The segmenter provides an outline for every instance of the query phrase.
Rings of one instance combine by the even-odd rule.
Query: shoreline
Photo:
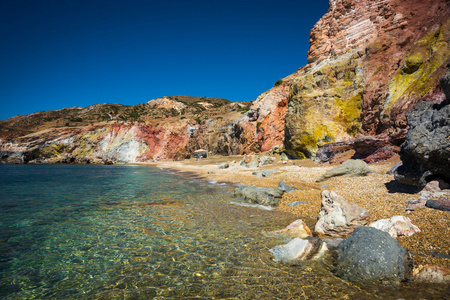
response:
[[[417,200],[420,196],[419,192],[395,181],[393,175],[385,174],[399,159],[398,155],[384,162],[369,164],[369,168],[376,172],[363,177],[335,177],[319,183],[315,182],[319,176],[336,165],[316,163],[311,160],[290,160],[283,164],[277,155],[277,162],[257,168],[249,168],[239,165],[240,160],[245,156],[212,156],[201,160],[190,159],[182,161],[163,161],[139,163],[132,163],[136,165],[146,165],[169,170],[177,174],[195,179],[220,183],[237,184],[276,188],[280,181],[300,189],[294,192],[285,194],[276,209],[292,213],[305,222],[313,232],[315,224],[321,205],[321,198],[320,194],[322,190],[331,190],[344,197],[349,203],[356,204],[367,209],[370,214],[370,223],[382,219],[387,219],[397,215],[409,217],[414,225],[418,226],[421,231],[411,236],[396,238],[401,246],[409,250],[415,262],[415,267],[429,264],[450,269],[450,240],[441,238],[450,236],[450,217],[448,212],[427,208],[420,208],[414,211],[405,211],[407,200]],[[266,177],[259,178],[251,174],[254,170],[276,169],[282,171]],[[229,168],[223,169],[218,168],[219,164],[229,162]],[[303,202],[295,206],[286,205],[295,201]]]

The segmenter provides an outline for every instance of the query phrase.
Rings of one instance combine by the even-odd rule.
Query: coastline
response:
[[[419,199],[420,195],[418,191],[414,190],[395,181],[393,175],[386,174],[395,163],[399,161],[399,157],[395,156],[389,160],[379,163],[369,164],[374,173],[361,177],[335,177],[317,184],[315,180],[335,165],[316,163],[310,160],[291,160],[284,164],[278,158],[275,163],[257,168],[249,168],[239,165],[240,160],[245,156],[214,156],[201,160],[191,159],[180,161],[160,161],[148,163],[132,163],[139,165],[147,165],[171,170],[182,176],[203,180],[264,187],[276,187],[280,181],[300,189],[284,195],[277,209],[293,213],[313,230],[321,205],[321,190],[331,190],[341,195],[349,202],[365,208],[370,212],[370,222],[382,219],[387,219],[397,215],[402,215],[408,217],[414,225],[418,226],[421,231],[411,236],[397,238],[400,245],[408,249],[411,253],[416,266],[431,264],[450,269],[450,241],[442,237],[450,237],[450,217],[448,212],[427,208],[420,208],[414,211],[405,211],[406,201]],[[259,178],[251,173],[256,170],[266,170],[275,169],[282,171],[266,177]],[[229,168],[223,169],[218,168],[219,164],[229,162]],[[286,205],[295,201],[304,202],[295,206]]]

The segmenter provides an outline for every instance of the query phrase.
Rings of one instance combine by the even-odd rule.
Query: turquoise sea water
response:
[[[332,263],[308,262],[300,266],[286,266],[272,261],[269,248],[287,241],[266,237],[261,232],[281,229],[297,218],[293,215],[278,211],[236,205],[237,200],[232,197],[233,186],[212,184],[146,166],[54,165],[0,165],[0,299],[209,299],[220,298],[243,299],[337,299],[341,298],[356,299],[421,299],[439,299],[447,292],[442,288],[404,286],[397,288],[354,285],[332,275]]]

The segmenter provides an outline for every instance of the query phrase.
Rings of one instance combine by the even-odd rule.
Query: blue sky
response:
[[[292,73],[307,63],[306,54],[309,48],[309,33],[312,27],[328,9],[328,0],[313,1],[257,0],[188,1],[98,0],[6,0],[0,2],[0,99],[1,103],[0,121],[18,114],[28,114],[43,110],[52,110],[76,106],[85,107],[92,104],[109,102],[133,105],[163,96],[180,95],[216,97],[237,101],[250,101],[256,99],[259,94],[272,87],[275,81]]]

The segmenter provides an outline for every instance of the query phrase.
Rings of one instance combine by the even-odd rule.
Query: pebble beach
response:
[[[424,207],[419,208],[414,211],[405,211],[407,200],[418,200],[420,196],[419,191],[409,186],[403,185],[394,180],[394,176],[386,174],[399,159],[398,155],[381,163],[369,164],[369,168],[375,171],[367,176],[357,177],[334,177],[319,183],[315,181],[328,170],[336,165],[316,163],[311,160],[291,160],[283,162],[278,157],[275,163],[254,169],[241,166],[239,163],[243,156],[213,156],[205,159],[190,159],[182,161],[161,161],[150,164],[157,167],[174,170],[184,175],[198,176],[208,181],[225,182],[250,186],[271,187],[276,188],[280,181],[299,189],[291,193],[285,193],[277,209],[293,213],[305,222],[313,231],[321,205],[321,190],[331,190],[344,197],[348,202],[365,208],[369,211],[371,222],[400,215],[410,218],[412,223],[420,228],[420,232],[408,237],[398,237],[398,243],[410,251],[415,262],[416,267],[429,264],[450,269],[450,216],[448,212]],[[267,169],[276,169],[282,172],[259,178],[251,173],[255,171]],[[229,167],[223,170],[217,167],[223,163],[228,163]],[[445,189],[446,197],[450,197],[450,191]],[[287,205],[296,201],[300,202],[294,206]]]

